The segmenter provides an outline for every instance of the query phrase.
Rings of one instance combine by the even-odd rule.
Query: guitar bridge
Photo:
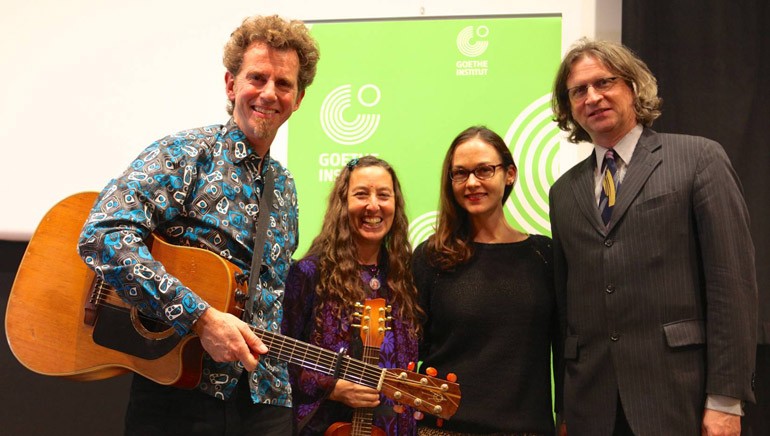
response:
[[[84,324],[92,327],[95,325],[98,314],[98,305],[101,300],[101,296],[105,286],[103,279],[95,275],[94,274],[94,279],[91,284],[90,288],[84,309]]]

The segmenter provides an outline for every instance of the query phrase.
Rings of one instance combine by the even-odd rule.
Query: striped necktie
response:
[[[600,197],[599,202],[599,207],[604,224],[608,225],[616,200],[619,183],[617,175],[617,169],[614,151],[610,149],[606,152],[602,167],[603,176],[602,176]]]

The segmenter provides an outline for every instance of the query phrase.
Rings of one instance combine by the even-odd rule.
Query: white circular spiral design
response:
[[[489,28],[486,26],[479,26],[476,31],[474,36],[474,26],[467,26],[458,33],[456,41],[458,49],[462,54],[468,57],[476,57],[485,52],[488,46],[488,41],[481,40],[471,44],[471,40],[476,36],[482,38],[489,36]]]
[[[409,228],[408,238],[413,248],[417,247],[422,242],[428,238],[431,234],[435,233],[435,227],[438,215],[438,211],[430,211],[418,216],[410,223]]]
[[[518,177],[510,198],[506,202],[506,206],[517,224],[526,232],[550,235],[550,224],[548,214],[548,193],[551,184],[558,174],[556,155],[559,149],[560,141],[559,128],[553,120],[553,113],[550,105],[551,97],[550,93],[537,99],[520,113],[509,128],[504,138],[510,149],[518,169]]]
[[[346,84],[338,87],[330,92],[323,101],[320,111],[320,120],[322,129],[329,138],[342,145],[355,145],[363,142],[372,136],[378,127],[380,120],[380,114],[359,114],[351,121],[347,121],[343,113],[351,107],[351,84]],[[359,103],[365,107],[373,107],[379,103],[381,96],[380,90],[376,85],[368,84],[361,87],[357,95]],[[364,101],[363,97],[365,90],[374,90],[375,98],[371,101]]]

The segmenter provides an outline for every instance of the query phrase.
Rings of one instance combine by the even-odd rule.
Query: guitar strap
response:
[[[255,243],[253,251],[253,255],[249,277],[249,295],[245,305],[245,309],[243,315],[243,320],[250,324],[253,318],[253,313],[255,301],[258,297],[261,299],[261,287],[259,278],[262,272],[265,241],[269,227],[270,212],[274,190],[274,176],[268,153],[262,158],[262,165],[268,167],[263,169],[264,185],[259,204],[258,216],[256,224],[255,237]]]

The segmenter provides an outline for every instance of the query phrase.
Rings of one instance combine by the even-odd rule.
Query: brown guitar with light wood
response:
[[[351,325],[360,329],[360,336],[363,343],[363,361],[370,364],[377,365],[379,361],[380,348],[384,339],[385,331],[390,329],[385,324],[390,319],[388,315],[390,307],[386,307],[384,298],[368,299],[362,304],[357,302],[356,308],[362,311],[353,313],[360,320],[360,324]],[[373,425],[373,408],[355,408],[351,423],[341,422],[336,422],[327,429],[323,436],[386,436],[385,431]]]
[[[104,379],[133,371],[158,383],[183,388],[193,388],[200,382],[203,350],[197,335],[180,336],[169,326],[157,320],[147,318],[121,300],[115,290],[93,273],[76,252],[79,235],[97,195],[94,191],[73,195],[61,201],[46,214],[33,235],[23,257],[9,296],[5,320],[6,335],[12,352],[21,364],[36,373],[84,381]],[[383,369],[371,364],[272,332],[251,327],[269,348],[269,356],[341,379],[376,389],[389,398],[435,416],[449,418],[456,412],[460,399],[459,384],[401,369]],[[169,273],[177,277],[215,308],[239,316],[241,308],[236,297],[239,292],[246,292],[245,285],[238,280],[242,270],[215,254],[203,249],[171,245],[153,234],[147,242],[155,259],[163,263]]]

